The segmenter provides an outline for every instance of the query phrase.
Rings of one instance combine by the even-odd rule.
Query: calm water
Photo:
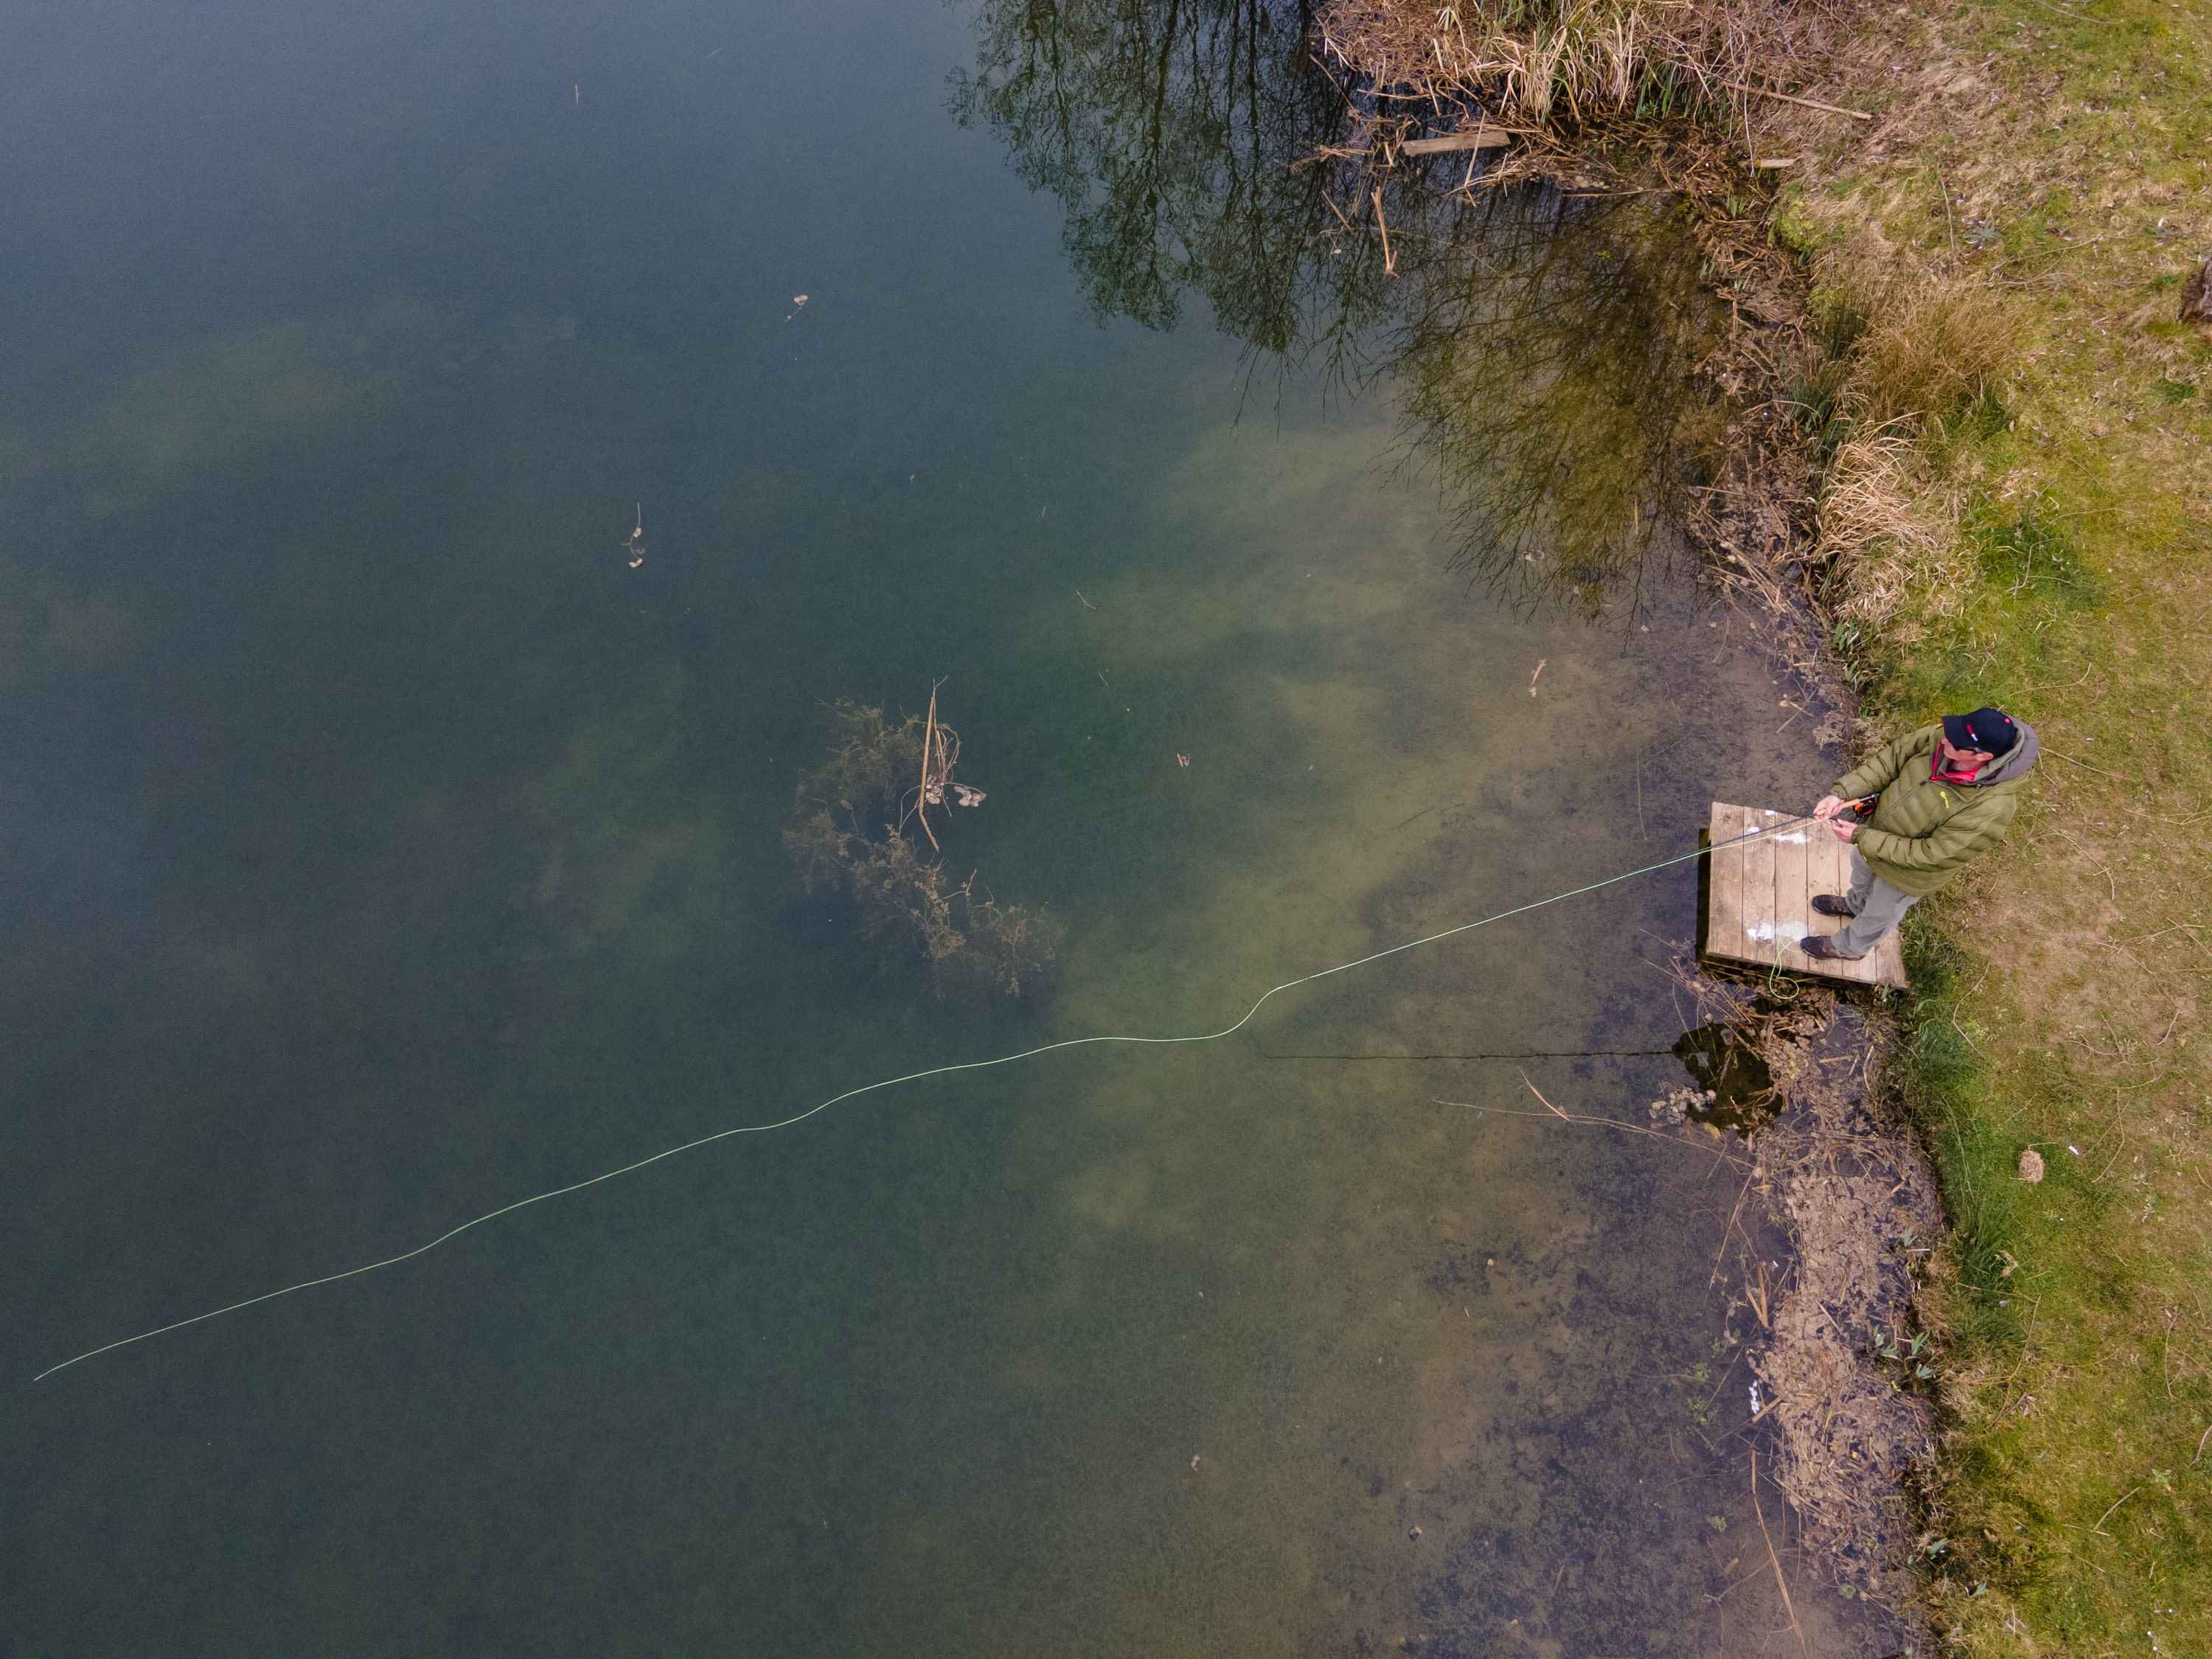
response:
[[[1688,867],[1291,993],[1218,1046],[1076,1053],[901,1089],[502,1219],[422,1260],[27,1379],[70,1353],[229,1300],[405,1249],[495,1205],[890,1073],[1068,1035],[1213,1030],[1274,982],[1690,846],[1708,799],[1807,797],[1828,775],[1783,685],[1644,545],[1656,358],[1697,307],[1664,220],[1523,202],[1483,222],[1407,203],[1396,280],[1281,166],[1328,118],[1287,12],[1245,8],[623,3],[121,4],[19,10],[0,61],[7,247],[0,269],[0,867],[4,867],[0,1651],[24,1654],[1105,1654],[1793,1652],[1747,1498],[1743,1388],[1708,1279],[1735,1182],[1700,1152],[1435,1103],[1560,1106],[1642,1121],[1681,1024],[1650,959],[1694,925]],[[951,860],[1069,925],[1056,1000],[993,1016],[943,1007],[797,890],[779,831],[836,697],[918,710],[935,678],[988,805],[949,827]],[[1816,1650],[1879,1653],[1881,1632],[1798,1580]]]

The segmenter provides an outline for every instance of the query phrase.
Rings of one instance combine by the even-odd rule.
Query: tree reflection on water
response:
[[[1193,289],[1226,331],[1283,366],[1316,362],[1338,384],[1358,389],[1388,374],[1401,387],[1410,465],[1431,469],[1446,495],[1458,540],[1455,563],[1517,601],[1561,600],[1595,617],[1635,583],[1691,484],[1716,412],[1692,380],[1712,324],[1687,226],[1649,198],[1591,198],[1530,184],[1468,191],[1468,157],[1451,154],[1370,175],[1360,158],[1318,155],[1324,146],[1355,147],[1374,100],[1316,62],[1309,7],[1272,0],[988,0],[975,70],[955,77],[952,106],[963,125],[986,124],[1006,143],[1021,177],[1061,202],[1068,254],[1101,318],[1124,315],[1157,330],[1175,326]],[[1388,265],[1370,193],[1379,185],[1390,234]]]

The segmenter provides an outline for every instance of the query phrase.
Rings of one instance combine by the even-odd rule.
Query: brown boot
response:
[[[1836,950],[1828,936],[1808,936],[1799,940],[1799,948],[1803,954],[1816,960],[1831,961],[1856,960]]]
[[[1855,915],[1848,907],[1846,897],[1839,895],[1820,894],[1811,898],[1811,908],[1818,914],[1834,917],[1849,918]]]

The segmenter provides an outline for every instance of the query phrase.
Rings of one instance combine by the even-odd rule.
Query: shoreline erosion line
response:
[[[738,1135],[768,1133],[794,1126],[830,1108],[866,1094],[927,1079],[1012,1064],[1052,1052],[1097,1044],[1176,1046],[1218,1042],[1243,1029],[1271,999],[1282,993],[1506,919],[1734,848],[1792,830],[1815,821],[1808,813],[1714,846],[1708,846],[1485,916],[1280,983],[1264,992],[1236,1022],[1216,1031],[1182,1036],[1156,1036],[1111,1034],[1063,1039],[1018,1052],[977,1060],[951,1063],[863,1084],[781,1120],[721,1129],[574,1182],[532,1194],[465,1221],[415,1248],[388,1257],[288,1285],[133,1334],[79,1353],[34,1375],[33,1383],[100,1355],[287,1296],[393,1267],[420,1257],[465,1232],[524,1208],[606,1182],[689,1152]]]

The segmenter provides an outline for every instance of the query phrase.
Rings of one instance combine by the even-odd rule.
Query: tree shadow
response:
[[[993,0],[981,10],[976,66],[953,77],[951,107],[963,125],[985,125],[1006,144],[1019,176],[1061,203],[1067,254],[1100,320],[1125,316],[1154,330],[1177,327],[1194,294],[1253,355],[1252,371],[1317,372],[1331,392],[1396,397],[1401,415],[1401,467],[1432,476],[1446,501],[1457,568],[1517,605],[1560,604],[1595,620],[1635,593],[1700,475],[1720,415],[1695,374],[1717,327],[1687,224],[1659,198],[1589,196],[1531,182],[1484,188],[1481,155],[1450,154],[1375,171],[1361,150],[1377,100],[1317,62],[1309,7],[1278,0]]]

